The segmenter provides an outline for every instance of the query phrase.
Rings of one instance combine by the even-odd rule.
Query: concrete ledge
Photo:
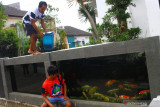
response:
[[[71,59],[77,59],[84,58],[84,48],[74,48],[72,49],[66,49],[55,51],[50,53],[50,57],[51,59],[49,60],[54,61],[66,60]]]
[[[43,53],[40,55],[30,55],[15,57],[7,59],[4,60],[4,64],[7,66],[8,65],[15,65],[24,64],[35,63],[39,63],[47,61],[49,61],[49,53],[45,52],[47,53]]]
[[[144,46],[145,46],[144,41],[146,39],[138,39],[136,40],[131,40],[123,42],[117,42],[111,43],[99,44],[87,46],[80,47],[69,49],[65,49],[57,51],[52,52],[50,53],[51,59],[49,60],[53,61],[68,60],[75,59],[86,58],[95,57],[106,56],[122,54],[133,53],[139,52],[143,52],[145,51]],[[159,37],[152,37],[156,39]],[[149,38],[145,38],[147,39]]]
[[[29,94],[16,92],[13,92],[9,93],[9,100],[11,100],[23,102],[31,104],[40,106],[43,102],[42,97],[41,95]]]
[[[123,106],[128,107],[141,107],[141,105],[128,104],[118,103],[103,102],[95,101],[91,101],[81,100],[71,99],[72,105],[72,107],[125,107]],[[37,105],[39,106],[43,103],[42,96],[40,95],[29,94],[14,92],[10,93],[9,94],[9,99],[11,100],[23,102],[30,104]],[[65,107],[60,104],[58,104],[57,107]],[[142,107],[146,107],[148,106],[144,106]]]
[[[69,49],[65,49],[51,52],[47,52],[40,55],[29,55],[17,57],[12,58],[4,59],[4,64],[7,65],[14,65],[23,64],[34,63],[38,63],[48,61],[58,61],[75,59],[86,58],[93,57],[106,56],[122,54],[133,53],[140,52],[144,52],[145,50],[145,42],[150,39],[154,41],[155,40],[159,40],[159,37],[157,36],[154,37],[142,39],[131,40],[122,42],[117,42],[109,43],[99,44],[87,46],[73,48]]]
[[[0,98],[0,107],[2,106],[7,107],[40,107],[38,106],[29,104],[20,102],[18,101],[14,101],[3,99],[5,98]]]

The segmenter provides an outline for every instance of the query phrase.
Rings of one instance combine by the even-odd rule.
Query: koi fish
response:
[[[119,85],[120,88],[123,88],[123,85]]]
[[[138,93],[140,94],[146,94],[150,92],[150,90],[143,90]]]
[[[111,81],[107,81],[105,85],[105,86],[109,86],[113,84],[113,82],[114,84],[116,80],[109,80]]]
[[[139,86],[135,84],[131,84],[127,86],[130,86],[128,87],[136,88]]]
[[[129,96],[122,95],[120,96],[119,97],[119,98],[124,99],[129,99],[131,97]]]

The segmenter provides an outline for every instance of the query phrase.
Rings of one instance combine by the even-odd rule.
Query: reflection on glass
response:
[[[13,91],[23,92],[26,93],[37,94],[41,94],[41,88],[42,84],[46,77],[45,74],[44,66],[43,63],[33,63],[31,64],[27,64],[12,66],[9,67],[10,69],[12,84]]]
[[[122,102],[125,100],[150,100],[150,95],[147,70],[145,63],[145,54],[143,53],[136,53],[134,54],[118,55],[114,56],[100,57],[93,58],[81,59],[62,61],[58,62],[58,63],[61,73],[62,71],[66,80],[68,90],[68,94],[70,98],[79,99],[91,100],[95,100],[107,102]]]

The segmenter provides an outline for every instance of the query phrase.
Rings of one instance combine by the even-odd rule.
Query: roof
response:
[[[16,8],[12,7],[8,5],[5,5],[6,8],[4,12],[6,15],[13,17],[23,17],[27,12],[28,11],[23,11]]]
[[[69,26],[64,26],[64,28],[67,34],[67,36],[91,36],[92,34],[82,30]]]
[[[16,8],[20,10],[20,2],[16,2],[16,3],[9,4],[8,6]]]

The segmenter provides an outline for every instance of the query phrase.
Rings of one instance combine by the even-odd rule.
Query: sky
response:
[[[46,1],[48,5],[49,4],[53,6],[51,7],[59,8],[59,10],[56,14],[58,15],[58,19],[62,22],[61,23],[56,25],[59,26],[71,26],[85,31],[89,31],[86,29],[90,28],[90,23],[88,22],[86,23],[81,21],[79,18],[78,10],[79,6],[76,2],[70,7],[69,8],[67,0],[0,0],[2,3],[2,4],[6,5],[18,2],[20,2],[20,6],[21,10],[25,10],[28,11],[35,9],[37,6],[38,8],[39,1]]]

